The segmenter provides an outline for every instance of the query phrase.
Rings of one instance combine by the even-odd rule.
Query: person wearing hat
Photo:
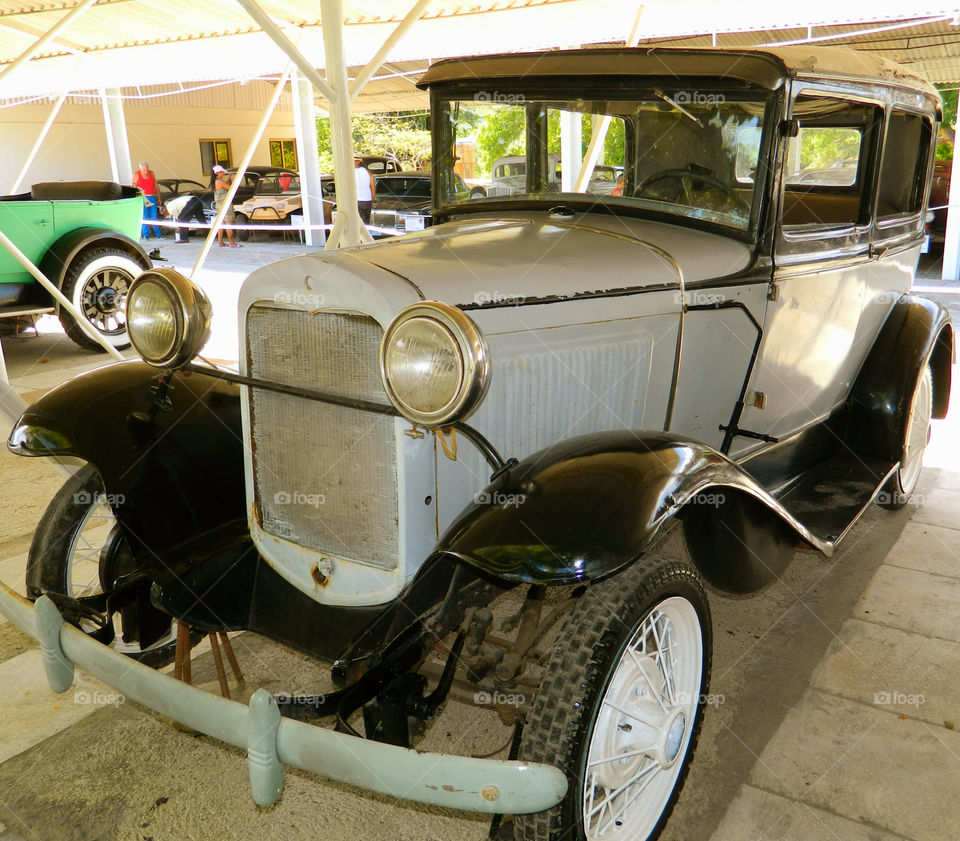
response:
[[[214,208],[219,212],[226,198],[232,182],[231,174],[221,164],[215,164],[212,169],[210,186],[214,189]],[[228,224],[233,224],[235,220],[235,215],[231,204],[227,209],[222,222]],[[234,241],[233,232],[230,228],[225,231],[229,247],[243,247],[238,243]],[[219,247],[224,247],[223,237],[224,230],[220,229],[217,233]]]
[[[157,239],[162,238],[163,233],[160,227],[147,223],[159,220],[159,205],[157,185],[155,176],[146,161],[141,161],[133,179],[133,185],[140,190],[143,196],[144,204],[143,222],[141,232],[141,239],[149,239],[153,230]]]

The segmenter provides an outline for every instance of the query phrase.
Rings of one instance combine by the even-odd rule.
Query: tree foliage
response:
[[[354,153],[361,155],[395,156],[404,169],[421,170],[429,168],[431,156],[431,142],[426,115],[421,112],[383,113],[356,115],[352,116],[352,134]],[[333,172],[330,123],[328,118],[317,119],[317,138],[321,171]]]

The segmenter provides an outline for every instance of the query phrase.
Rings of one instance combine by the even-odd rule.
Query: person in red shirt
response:
[[[154,174],[146,161],[141,161],[133,179],[133,185],[139,189],[143,195],[144,199],[143,225],[141,231],[141,238],[149,240],[152,230],[157,239],[162,238],[163,232],[159,226],[147,224],[152,220],[158,220],[159,200],[156,179]]]

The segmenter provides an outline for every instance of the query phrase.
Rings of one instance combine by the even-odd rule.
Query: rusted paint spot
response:
[[[320,570],[319,565],[314,565],[311,571],[311,575],[316,584],[322,587],[326,587],[330,580],[329,576],[326,575]]]
[[[500,793],[497,787],[490,785],[485,787],[484,787],[481,793],[484,799],[488,801],[495,801],[500,797]]]

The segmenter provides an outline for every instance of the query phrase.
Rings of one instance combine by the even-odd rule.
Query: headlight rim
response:
[[[407,420],[425,428],[441,428],[466,419],[479,407],[488,390],[490,377],[490,360],[486,339],[475,322],[459,309],[440,301],[421,301],[405,307],[390,321],[382,337],[379,354],[379,362],[381,381],[387,396],[394,408]],[[387,373],[387,352],[398,328],[417,317],[435,321],[452,336],[460,356],[460,383],[456,395],[436,412],[421,412],[410,406],[395,393]]]
[[[209,299],[197,285],[172,268],[163,267],[146,270],[133,281],[127,296],[127,312],[138,288],[148,283],[156,284],[166,293],[171,302],[176,321],[175,338],[170,350],[161,357],[150,357],[142,351],[135,338],[135,331],[129,318],[127,324],[129,340],[144,362],[158,368],[177,369],[194,360],[209,337],[212,309]]]

